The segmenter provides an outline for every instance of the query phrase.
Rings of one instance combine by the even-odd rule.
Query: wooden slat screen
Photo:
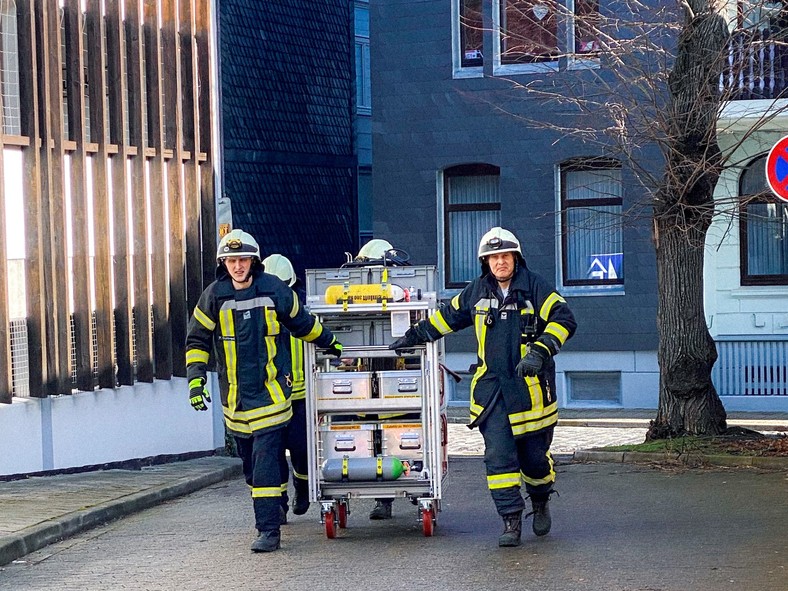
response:
[[[199,0],[63,0],[62,4],[48,0],[16,0],[22,136],[0,138],[0,174],[3,174],[3,143],[10,143],[22,152],[25,241],[26,333],[30,396],[58,395],[185,375],[184,342],[189,314],[213,269],[215,236],[210,97],[210,74],[210,3]],[[9,317],[8,294],[0,288],[0,402],[10,402],[13,384],[10,373]],[[7,274],[6,248],[0,248],[0,278]],[[5,245],[7,220],[0,216],[0,243]],[[0,186],[0,212],[7,198]]]

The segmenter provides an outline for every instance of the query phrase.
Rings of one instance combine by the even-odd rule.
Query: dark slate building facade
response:
[[[370,22],[372,77],[374,235],[410,252],[413,263],[439,265],[441,297],[449,298],[480,272],[476,253],[482,232],[499,224],[520,236],[528,266],[554,283],[568,300],[578,319],[579,330],[557,358],[560,406],[595,406],[656,407],[658,395],[655,256],[650,240],[648,215],[632,218],[623,216],[641,196],[630,171],[596,147],[523,123],[523,118],[566,123],[566,109],[530,98],[524,89],[513,89],[512,84],[561,87],[572,71],[601,69],[593,55],[595,41],[561,23],[539,30],[549,38],[512,48],[495,30],[499,19],[508,18],[512,27],[523,14],[521,2],[482,0],[370,0]],[[475,361],[475,343],[471,329],[447,338],[448,364],[461,371]],[[535,21],[547,15],[549,4],[534,5],[520,31],[527,38]],[[468,395],[461,390],[453,394],[457,404]]]
[[[344,261],[344,252],[358,250],[357,163],[354,146],[353,115],[355,96],[353,5],[346,0],[219,0],[218,30],[222,112],[221,135],[223,151],[223,194],[231,200],[233,226],[249,231],[258,239],[264,256],[277,251],[290,257],[299,275],[305,268],[336,267]]]

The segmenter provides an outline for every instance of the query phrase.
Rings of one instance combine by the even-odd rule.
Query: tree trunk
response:
[[[710,0],[686,0],[685,9],[686,22],[678,40],[676,60],[669,77],[670,102],[665,110],[671,127],[666,142],[666,166],[663,185],[654,204],[654,236],[657,259],[658,301],[658,358],[660,369],[660,385],[658,413],[647,434],[647,440],[690,434],[718,434],[726,430],[726,414],[711,380],[711,370],[717,358],[716,347],[706,326],[703,296],[703,264],[705,239],[714,211],[713,193],[719,177],[721,157],[716,134],[717,117],[720,101],[718,83],[728,30],[718,11],[721,4]]]
[[[647,434],[647,439],[659,439],[687,434],[718,434],[726,430],[726,413],[711,379],[711,371],[717,357],[715,344],[706,326],[703,298],[703,244],[706,232],[702,227],[679,228],[675,222],[663,218],[656,221],[656,242],[658,289],[658,332],[659,336],[658,357],[660,372],[660,384],[658,413]]]

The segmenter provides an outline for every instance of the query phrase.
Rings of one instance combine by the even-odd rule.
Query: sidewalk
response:
[[[213,456],[147,467],[140,470],[111,470],[37,477],[0,483],[0,567],[44,546],[100,524],[144,509],[172,498],[188,494],[215,483],[242,475],[240,461],[235,458]],[[558,462],[585,461],[628,461],[624,454],[586,451],[591,448],[642,442],[653,411],[581,411],[564,410],[555,433],[552,449]],[[453,456],[477,456],[483,454],[483,442],[478,430],[470,430],[463,424],[467,419],[467,408],[449,409],[449,454]],[[729,423],[762,431],[788,432],[788,414],[731,413]],[[788,458],[778,458],[771,468],[788,470]]]

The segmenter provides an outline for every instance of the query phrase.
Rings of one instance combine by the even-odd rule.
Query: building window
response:
[[[483,234],[491,228],[500,225],[499,168],[488,164],[469,164],[444,169],[444,236],[445,280],[446,288],[462,288],[470,281],[479,275],[480,268],[477,256],[479,242]]]
[[[740,230],[741,282],[744,285],[788,285],[788,204],[780,201],[768,190],[765,172],[766,155],[754,159],[745,169],[740,178],[739,192],[741,203]]]
[[[564,286],[600,286],[623,285],[624,279],[622,237],[622,190],[621,167],[617,161],[602,158],[572,161],[561,166],[561,213],[562,273]]]
[[[545,2],[538,0],[501,0],[499,21],[500,55],[500,64],[530,63],[557,60],[559,53],[557,27],[558,19],[556,12],[558,8],[554,1]]]
[[[21,135],[18,40],[16,5],[15,0],[0,0],[0,50],[1,54],[0,65],[0,80],[2,84],[3,116],[3,133],[11,135]]]
[[[483,37],[482,0],[460,0],[459,11],[460,49],[461,67],[477,67],[483,65]]]
[[[355,5],[355,58],[356,80],[356,109],[358,113],[371,114],[371,91],[370,58],[369,15],[368,3],[364,2]]]
[[[598,0],[499,0],[495,3],[493,18],[497,39],[495,73],[526,72],[545,69],[558,69],[560,58],[566,57],[566,67],[588,67],[589,58],[596,58],[600,48],[598,31],[601,23]]]
[[[571,35],[574,39],[574,53],[578,56],[586,57],[596,55],[600,49],[600,45],[598,33],[600,28],[601,21],[600,17],[598,0],[575,0],[574,5],[574,16],[571,21],[574,29]]]

